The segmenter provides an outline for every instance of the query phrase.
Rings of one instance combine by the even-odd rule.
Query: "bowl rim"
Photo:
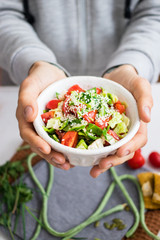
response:
[[[33,123],[35,129],[39,136],[52,146],[53,143],[56,146],[52,148],[56,150],[56,151],[69,153],[77,155],[81,155],[85,156],[106,154],[118,149],[120,147],[132,139],[138,130],[140,125],[140,123],[136,101],[132,94],[124,87],[121,85],[109,79],[105,79],[108,82],[114,86],[115,86],[122,89],[126,96],[131,99],[131,101],[135,103],[135,122],[132,128],[131,132],[127,133],[127,134],[124,138],[117,142],[112,145],[107,146],[102,148],[88,150],[73,148],[63,145],[62,144],[57,142],[48,136],[48,135],[43,129],[39,119],[40,117],[39,113],[39,109],[38,108],[38,113],[36,118]],[[104,80],[104,78],[100,77],[90,76],[72,76],[57,81],[51,84],[41,92],[37,99],[37,104],[39,104],[40,99],[44,97],[51,87],[57,83],[57,82],[60,83],[66,81],[70,81],[70,79],[72,79],[76,78],[77,83],[79,79],[87,78],[96,80],[100,79],[104,81]]]

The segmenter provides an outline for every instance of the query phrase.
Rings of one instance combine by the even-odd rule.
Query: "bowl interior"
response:
[[[130,92],[120,85],[110,80],[102,78],[86,76],[74,76],[76,77],[71,77],[60,80],[52,84],[43,91],[39,96],[37,100],[38,104],[38,114],[34,122],[34,126],[38,134],[50,144],[54,148],[60,151],[64,152],[64,150],[71,152],[84,154],[88,154],[94,151],[95,153],[99,154],[103,152],[107,152],[112,151],[118,148],[128,141],[134,136],[137,131],[139,127],[139,119],[136,101],[135,100]],[[106,89],[109,93],[113,93],[118,97],[120,101],[127,103],[127,107],[126,114],[130,119],[130,123],[128,135],[116,143],[110,146],[105,147],[101,149],[95,150],[89,150],[85,151],[85,150],[78,149],[67,147],[56,142],[48,136],[48,134],[44,131],[42,127],[44,124],[41,118],[41,115],[47,104],[50,100],[56,97],[56,92],[60,93],[66,90],[74,84],[77,84],[84,89],[89,89],[93,87],[102,87]]]

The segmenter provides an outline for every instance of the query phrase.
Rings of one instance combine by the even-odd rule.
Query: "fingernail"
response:
[[[54,161],[59,164],[64,164],[66,161],[64,157],[58,154],[55,154],[53,158],[52,156],[53,161]]]
[[[37,150],[43,153],[43,152],[42,148],[38,147]]]
[[[60,159],[52,158],[51,157],[51,161],[54,163],[60,164],[62,162],[58,160]]]
[[[96,178],[103,172],[98,172],[96,176],[94,177]]]
[[[67,163],[65,163],[59,167],[64,170],[69,170],[70,166],[69,168]]]
[[[130,154],[130,151],[128,150],[126,150],[122,156],[126,156]]]
[[[113,165],[112,163],[111,163],[107,165],[106,168],[101,171],[101,173],[103,173],[111,168]]]
[[[24,114],[25,118],[28,118],[33,112],[33,110],[31,106],[27,106],[24,110]]]
[[[145,105],[144,110],[148,118],[150,118],[151,114],[150,112],[150,108],[146,106]]]

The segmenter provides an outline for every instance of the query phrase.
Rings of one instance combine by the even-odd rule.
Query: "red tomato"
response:
[[[135,151],[138,153],[141,154],[141,149],[139,149]]]
[[[98,88],[96,88],[96,93],[99,94],[102,92],[102,89]]]
[[[62,101],[57,99],[56,99],[52,99],[54,100],[49,101],[46,106],[47,109],[54,109],[58,107],[58,103]]]
[[[68,104],[70,97],[67,97],[64,102],[62,108],[63,113],[65,114],[69,113],[68,108]]]
[[[149,162],[155,167],[160,168],[160,154],[157,152],[152,152],[149,156]]]
[[[68,89],[67,94],[66,92],[65,97],[66,95],[70,95],[72,91],[81,92],[86,92],[81,88],[80,87],[80,86],[76,84],[77,85],[74,85]]]
[[[124,113],[126,108],[125,107],[123,104],[116,102],[114,105],[115,109],[121,114]]]
[[[119,141],[121,139],[119,137],[113,130],[109,129],[107,133],[117,140]]]
[[[67,131],[63,137],[62,136],[61,144],[63,144],[63,145],[75,148],[77,144],[78,140],[78,133],[74,131],[68,131],[68,133]]]
[[[85,105],[84,105],[80,103],[78,106],[76,105],[73,107],[74,106],[70,107],[69,105],[69,113],[71,113],[75,115],[77,118],[78,116],[77,111],[83,109]]]
[[[63,137],[65,134],[65,132],[62,132],[58,130],[55,131],[58,136],[59,140],[61,141]]]
[[[114,104],[122,104],[119,100]]]
[[[50,112],[43,113],[41,116],[42,119],[45,124],[47,124],[47,123],[49,119],[54,117],[54,111],[48,111]]]
[[[135,153],[132,159],[128,160],[128,164],[130,168],[135,169],[141,168],[145,163],[145,159],[144,158],[138,149],[136,152],[135,150]]]
[[[106,126],[107,128],[108,122],[112,119],[111,115],[110,117],[106,119],[100,118],[99,118],[95,121],[95,125],[101,128],[103,130]]]
[[[83,118],[89,123],[94,123],[97,112],[97,110],[92,110],[94,111],[91,111],[83,115]]]
[[[107,146],[112,145],[106,141],[105,140],[104,146]]]

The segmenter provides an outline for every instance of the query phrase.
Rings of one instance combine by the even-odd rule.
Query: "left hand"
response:
[[[99,175],[107,170],[111,167],[114,166],[121,164],[130,159],[133,157],[135,151],[140,148],[144,146],[147,142],[147,123],[150,122],[151,118],[151,109],[153,105],[153,101],[151,91],[151,86],[149,82],[145,79],[139,76],[136,71],[134,67],[130,65],[122,65],[114,70],[110,73],[105,74],[103,77],[107,79],[110,79],[120,84],[130,91],[133,95],[137,102],[140,120],[141,120],[140,127],[136,135],[130,141],[119,148],[115,155],[107,157],[107,158],[101,160],[99,164],[93,167],[90,172],[90,175],[95,178],[99,176]]]

